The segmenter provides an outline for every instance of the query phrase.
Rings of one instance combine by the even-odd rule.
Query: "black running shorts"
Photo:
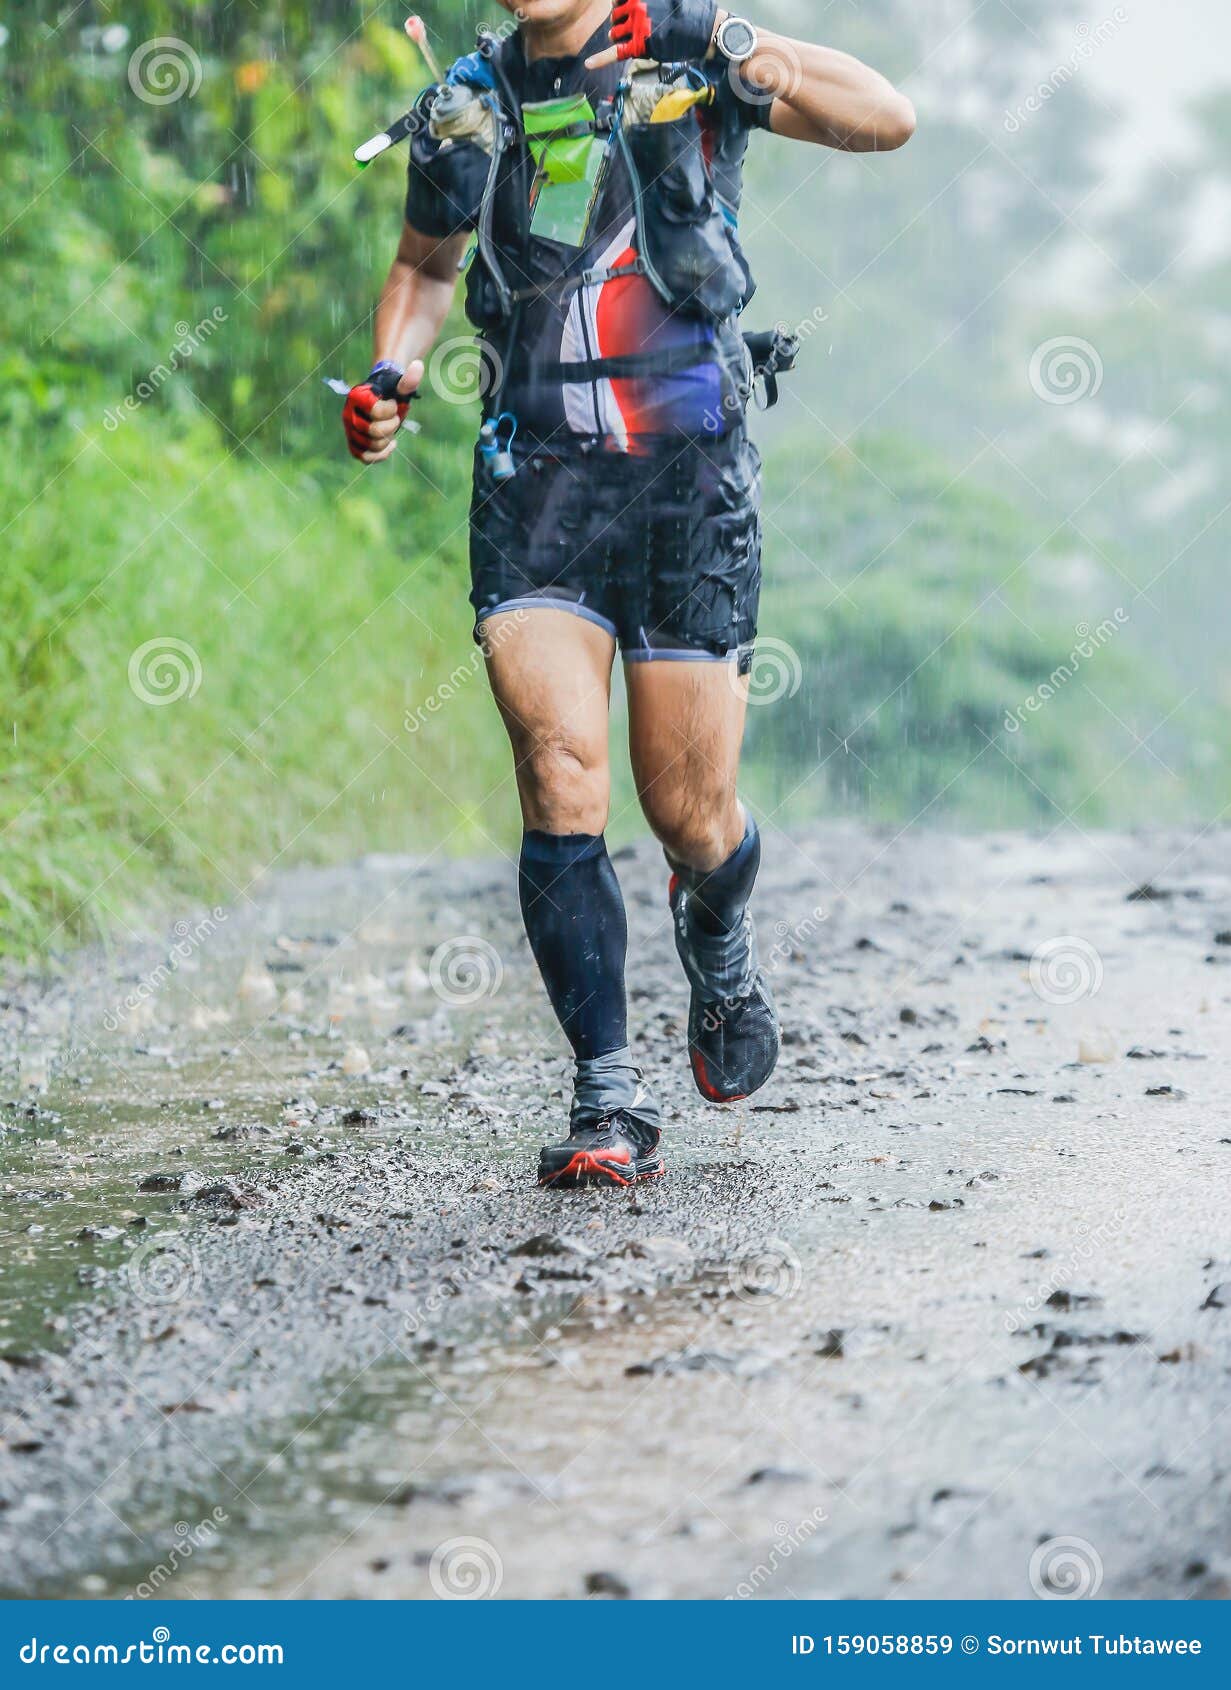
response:
[[[500,612],[552,608],[578,615],[606,629],[617,639],[625,660],[737,660],[747,664],[756,635],[761,579],[760,455],[741,428],[720,439],[662,441],[646,454],[618,453],[576,436],[549,447],[513,443],[517,473],[511,480],[495,482],[478,452],[471,517],[472,595],[478,638],[486,619]]]

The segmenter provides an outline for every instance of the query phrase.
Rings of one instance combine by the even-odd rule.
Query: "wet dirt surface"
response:
[[[1231,1121],[1226,1110],[1231,1012],[1231,896],[1226,836],[900,837],[833,828],[769,838],[756,909],[788,1037],[779,1074],[755,1103],[715,1112],[693,1093],[682,1051],[685,998],[666,918],[662,862],[647,845],[618,861],[631,915],[633,1033],[668,1120],[669,1179],[633,1194],[541,1195],[529,1181],[539,1143],[560,1130],[568,1069],[521,936],[510,867],[382,861],[281,879],[245,911],[195,912],[158,944],[80,960],[50,985],[12,979],[0,992],[0,1583],[3,1595],[692,1596],[1020,1596],[1076,1573],[1107,1597],[1231,1595]]]

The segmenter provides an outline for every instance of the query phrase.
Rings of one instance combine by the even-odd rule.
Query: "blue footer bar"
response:
[[[15,1686],[51,1675],[61,1682],[93,1676],[237,1675],[291,1685],[348,1686],[358,1673],[409,1684],[532,1680],[589,1690],[693,1684],[701,1674],[720,1683],[791,1685],[944,1682],[1039,1682],[1057,1675],[1121,1681],[1228,1682],[1230,1623],[1225,1603],[1058,1601],[1014,1602],[610,1602],[549,1603],[460,1600],[420,1604],[300,1602],[11,1602],[0,1606],[0,1682]]]

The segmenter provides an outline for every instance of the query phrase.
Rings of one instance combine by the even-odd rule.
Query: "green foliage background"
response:
[[[131,922],[153,897],[242,898],[271,867],[371,850],[509,850],[518,824],[503,738],[472,656],[466,598],[465,488],[477,408],[427,402],[423,432],[386,472],[364,473],[341,450],[336,404],[321,379],[367,368],[369,315],[400,225],[400,166],[352,167],[353,145],[406,106],[427,72],[401,30],[401,9],[334,0],[238,7],[146,0],[64,6],[35,1],[3,20],[0,221],[5,310],[0,326],[0,726],[0,948],[23,956]],[[986,208],[925,207],[977,141],[977,125],[927,119],[901,159],[824,159],[768,141],[751,171],[748,236],[766,282],[757,318],[822,321],[794,396],[769,430],[766,634],[799,654],[799,675],[778,704],[753,711],[748,780],[759,805],[782,821],[846,810],[904,823],[921,814],[982,825],[1214,811],[1226,800],[1225,755],[1206,727],[1215,679],[1153,738],[1178,699],[1178,652],[1161,664],[1143,612],[1097,662],[1097,694],[1080,678],[1021,735],[1005,736],[1002,719],[1071,652],[1078,623],[1097,622],[1152,571],[1105,500],[1097,587],[1068,565],[1095,542],[1058,516],[1103,474],[1097,448],[1057,451],[1034,404],[1019,477],[1000,476],[994,453],[972,469],[963,430],[1011,428],[1019,401],[1003,350],[1024,319],[1007,299],[994,316],[962,313],[1004,263],[1005,228],[1024,256],[1041,234],[1034,199],[1019,192],[999,228],[980,234]],[[923,57],[915,9],[885,0],[863,8],[841,44],[902,75]],[[188,43],[202,67],[197,91],[166,105],[138,99],[127,74],[136,47],[162,35]],[[171,706],[144,704],[128,683],[132,652],[170,635],[200,658],[200,688]],[[1029,144],[1051,150],[1035,168],[1061,196],[1082,192],[1070,117]],[[1097,327],[1125,382],[1155,379],[1134,351],[1133,309],[1112,304]],[[477,9],[455,3],[429,14],[443,57],[466,48]],[[452,674],[449,707],[412,733],[405,719]],[[1177,391],[1195,328],[1177,312],[1169,321]],[[949,320],[962,323],[962,363],[929,355]],[[217,327],[174,369],[172,349],[210,315]],[[900,384],[894,354],[927,365],[926,384]],[[635,826],[626,782],[617,795],[615,832]],[[1225,149],[1227,105],[1212,102],[1207,122]],[[992,4],[984,22],[994,34],[1008,13]],[[1183,283],[1213,295],[1216,276]]]

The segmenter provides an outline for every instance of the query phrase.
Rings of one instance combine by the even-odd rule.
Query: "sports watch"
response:
[[[757,29],[745,19],[729,15],[716,30],[714,45],[718,53],[733,65],[742,65],[752,58],[758,50],[760,39]]]

